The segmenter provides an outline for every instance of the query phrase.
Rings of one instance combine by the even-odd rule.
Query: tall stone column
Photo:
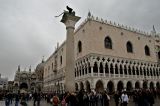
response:
[[[66,62],[65,77],[65,90],[70,92],[74,92],[75,90],[75,77],[74,73],[75,75],[74,68],[75,64],[74,51],[74,32],[76,21],[77,23],[80,18],[81,17],[75,16],[75,12],[73,10],[73,13],[70,9],[69,11],[65,11],[62,18],[61,22],[65,24],[67,33],[66,34],[67,38],[66,36]]]

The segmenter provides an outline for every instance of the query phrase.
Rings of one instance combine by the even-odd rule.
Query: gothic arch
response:
[[[78,91],[78,85],[79,84],[75,83],[75,90]]]
[[[104,90],[104,85],[102,81],[100,80],[99,79],[96,83],[95,91],[99,92],[103,92]]]
[[[128,81],[127,83],[127,87],[126,85],[127,89],[125,90],[129,91],[133,91],[131,90],[133,89],[131,81]]]
[[[28,89],[28,84],[24,82],[20,84],[20,89]]]
[[[152,82],[150,82],[150,89],[154,89],[154,83]]]
[[[117,84],[117,91],[122,91],[124,89],[124,85],[122,81],[119,81]]]
[[[109,94],[112,94],[114,91],[114,83],[111,81],[109,81],[107,85],[107,90]]]
[[[91,91],[90,84],[90,82],[88,81],[86,81],[86,91],[89,92]]]
[[[135,84],[135,89],[140,89],[140,82],[138,80]]]
[[[80,82],[80,90],[84,90],[84,86],[83,82]]]
[[[160,89],[160,83],[158,81],[156,84],[156,88],[159,89]]]
[[[143,84],[143,88],[146,89],[148,88],[148,81],[144,81]]]

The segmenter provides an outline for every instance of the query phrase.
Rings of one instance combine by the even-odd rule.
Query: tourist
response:
[[[120,97],[117,91],[114,96],[115,104],[117,106],[118,106],[120,101]]]
[[[123,95],[123,92],[121,97],[122,99],[123,106],[127,106],[129,98],[128,100],[128,96],[126,92],[125,91]]]
[[[55,97],[54,95],[52,100],[53,106],[58,106],[59,102],[59,98],[56,94]]]
[[[37,95],[37,106],[40,106],[41,94],[39,92]]]
[[[61,106],[67,106],[66,99],[68,95],[66,94],[68,93],[65,93],[61,102]]]
[[[37,93],[36,91],[33,95],[33,99],[34,99],[33,105],[35,106],[37,101]]]
[[[78,104],[78,100],[75,93],[70,93],[72,94],[68,93],[68,95],[66,99],[67,105],[68,106],[81,106]]]
[[[26,97],[24,93],[23,92],[21,96],[21,100],[20,104],[23,106],[27,106],[26,99]]]
[[[19,102],[19,94],[15,94],[15,106],[18,106]]]
[[[9,94],[8,92],[5,96],[5,106],[9,106],[10,105],[9,98]]]

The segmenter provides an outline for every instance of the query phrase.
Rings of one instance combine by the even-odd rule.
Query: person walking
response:
[[[37,98],[38,94],[37,96],[37,92],[36,91],[33,95],[34,103],[33,101],[33,106],[36,106]]]
[[[24,93],[22,93],[21,98],[21,103],[20,101],[21,106],[27,106],[26,99],[26,97]]]
[[[124,94],[122,96],[122,100],[123,106],[127,106],[129,98],[128,100],[128,96],[126,92],[124,92]]]
[[[52,103],[53,101],[53,106],[58,106],[59,102],[59,98],[56,94],[54,97],[53,95]]]
[[[15,94],[15,106],[18,106],[19,102],[19,94]]]
[[[118,92],[116,92],[114,96],[115,104],[117,106],[119,105],[120,97],[118,94]]]

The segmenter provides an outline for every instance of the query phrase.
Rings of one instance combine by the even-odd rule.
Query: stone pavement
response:
[[[47,102],[42,100],[40,103],[40,106],[53,106],[51,104],[47,103]],[[27,102],[28,106],[33,106],[33,101],[29,101]],[[5,106],[5,101],[0,101],[0,106]],[[14,101],[13,102],[10,106],[15,106]],[[20,103],[19,106],[21,106]]]
[[[43,100],[42,100],[40,104],[40,106],[52,106],[52,105]],[[152,106],[160,106],[160,100],[156,99],[155,102],[156,103]],[[28,106],[33,106],[33,101],[29,101],[27,102]],[[110,106],[115,106],[113,99],[111,99],[110,104]],[[0,106],[5,106],[5,102],[4,101],[0,101]],[[133,102],[131,101],[133,100],[131,100],[128,105],[129,106],[135,106]],[[12,105],[9,106],[15,106],[13,101]],[[20,104],[19,106],[21,106]]]

